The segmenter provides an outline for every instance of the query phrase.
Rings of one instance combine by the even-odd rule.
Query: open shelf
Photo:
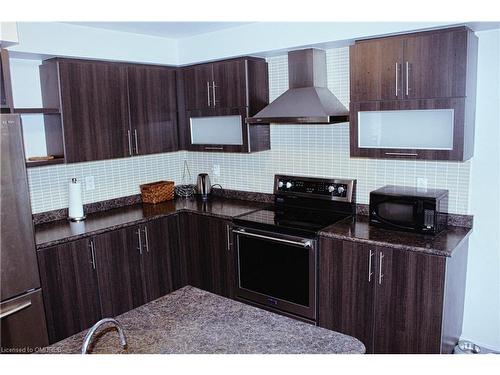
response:
[[[14,108],[14,113],[19,114],[58,114],[60,113],[59,109],[51,108]]]
[[[25,165],[29,168],[30,167],[34,167],[50,165],[63,164],[65,161],[64,157],[60,156],[49,160],[31,161],[27,160]]]

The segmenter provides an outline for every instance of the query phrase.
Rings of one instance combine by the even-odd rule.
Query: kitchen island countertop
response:
[[[223,354],[334,354],[363,354],[366,347],[358,340],[350,336],[318,327],[219,296],[190,286],[186,286],[172,293],[116,317],[122,325],[128,340],[128,348],[122,349],[119,343],[118,334],[114,328],[102,328],[91,344],[91,353],[132,353]],[[66,354],[73,353],[80,353],[86,330],[41,350],[42,353]]]

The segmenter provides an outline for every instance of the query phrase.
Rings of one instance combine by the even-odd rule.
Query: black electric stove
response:
[[[275,204],[267,208],[242,215],[233,220],[236,225],[248,226],[257,229],[276,231],[286,234],[311,237],[322,229],[327,227],[354,214],[355,206],[355,188],[356,180],[327,179],[306,177],[276,175],[274,188],[275,198]]]
[[[289,316],[313,323],[317,322],[316,298],[317,294],[318,231],[354,214],[355,180],[329,179],[276,175],[274,188],[275,198],[274,206],[237,217],[233,220],[235,224],[232,231],[237,263],[237,284],[235,294],[237,299]]]

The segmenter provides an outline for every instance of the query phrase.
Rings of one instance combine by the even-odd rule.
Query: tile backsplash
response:
[[[211,175],[212,183],[220,183],[224,188],[271,193],[275,173],[328,177],[357,178],[357,203],[368,203],[370,191],[387,184],[404,185],[415,185],[417,178],[427,178],[427,186],[448,189],[450,196],[449,209],[451,213],[468,214],[470,162],[409,161],[353,158],[349,158],[349,128],[347,123],[330,125],[271,125],[271,150],[253,154],[241,154],[190,152],[183,151],[172,153],[112,160],[95,162],[32,168],[28,171],[33,213],[67,207],[69,181],[73,176],[83,181],[83,201],[89,203],[139,193],[139,184],[167,178],[179,184],[182,179],[183,161],[187,159],[194,183],[197,173],[207,172]],[[348,47],[327,50],[328,88],[348,107],[349,102],[349,66]],[[268,58],[270,99],[274,99],[288,88],[287,55]],[[96,189],[88,192],[85,188],[84,176],[94,176]],[[213,165],[220,165],[220,175],[213,175]]]

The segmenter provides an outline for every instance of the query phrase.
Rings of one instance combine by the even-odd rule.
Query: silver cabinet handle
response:
[[[127,130],[128,141],[129,151],[129,156],[132,156],[132,147],[131,134],[130,130]]]
[[[148,232],[146,224],[144,227],[145,242],[146,252],[149,253],[149,249]]]
[[[406,96],[410,95],[409,94],[409,63],[410,62],[406,61]]]
[[[211,105],[210,94],[210,85],[208,81],[207,82],[207,99],[208,107],[212,106]]]
[[[212,81],[212,85],[213,99],[213,105],[215,108],[216,104],[216,88],[215,81]]]
[[[280,238],[267,236],[254,233],[247,232],[242,230],[233,230],[233,233],[239,234],[245,236],[258,238],[265,239],[276,242],[285,243],[300,246],[306,248],[311,248],[311,241],[294,241]]]
[[[397,61],[395,64],[395,96],[398,97],[398,74],[399,70],[398,65],[399,65]]]
[[[95,254],[95,252],[94,241],[92,240],[89,241],[89,245],[91,252],[91,263],[94,270],[96,269]]]
[[[139,247],[136,249],[139,250],[140,255],[142,255],[142,243],[141,230],[142,229],[138,228],[136,234],[137,232],[138,237],[138,241]]]
[[[0,319],[3,319],[11,315],[28,307],[32,304],[31,300],[30,300],[23,303],[22,302],[14,305],[11,307],[7,309],[3,310],[0,311]]]
[[[226,226],[227,242],[227,249],[229,253],[231,249],[230,232],[230,227],[228,223]]]
[[[369,263],[368,268],[369,266],[368,275],[368,281],[370,284],[371,280],[371,276],[373,275],[372,268],[372,257],[376,254],[371,250],[370,249],[369,258]]]
[[[206,150],[223,150],[223,147],[211,147],[207,146],[203,148]]]
[[[382,283],[382,279],[384,276],[383,272],[382,274],[383,262],[384,255],[381,251],[379,254],[379,273],[378,284],[381,285]]]
[[[136,155],[139,155],[138,142],[138,136],[137,129],[134,129],[135,141],[135,147]]]
[[[385,155],[403,156],[418,156],[418,153],[413,153],[397,152],[385,152]]]

